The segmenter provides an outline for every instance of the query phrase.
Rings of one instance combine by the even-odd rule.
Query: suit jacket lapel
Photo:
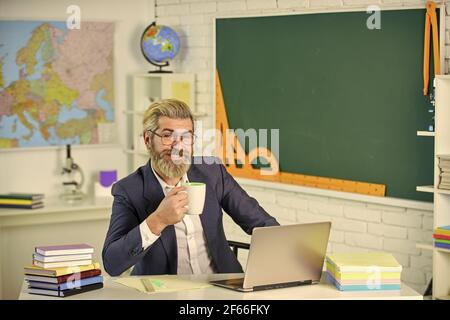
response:
[[[147,199],[147,203],[146,208],[147,212],[153,212],[156,210],[163,199],[165,197],[161,186],[154,174],[149,161],[146,166],[145,165],[143,171],[144,189],[143,187],[144,192],[143,197]],[[175,230],[174,226],[170,225],[163,230],[160,237],[162,243],[168,257],[170,273],[175,275],[177,272],[177,244]]]

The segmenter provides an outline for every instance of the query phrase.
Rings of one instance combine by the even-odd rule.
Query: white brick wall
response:
[[[265,191],[263,198],[264,197],[270,197],[272,196],[276,198],[276,203],[280,205],[281,206],[287,207],[294,208],[298,210],[305,210],[306,212],[308,205],[308,201],[305,199],[295,197],[295,194],[290,194],[286,195],[282,194],[278,194],[277,196],[269,191]]]
[[[327,203],[323,201],[309,201],[308,204],[308,211],[312,213],[314,213],[326,215],[333,217],[342,217],[343,215],[343,206],[337,204]]]
[[[383,246],[383,239],[380,237],[367,234],[355,233],[350,232],[346,232],[345,235],[345,243],[348,245],[353,246],[357,246],[370,249],[376,249],[381,250]]]
[[[249,10],[256,9],[276,9],[277,7],[277,1],[275,0],[247,0],[247,7]]]
[[[351,219],[367,221],[374,222],[381,222],[381,211],[379,210],[368,209],[363,207],[356,207],[350,206],[348,207],[344,207],[344,211],[345,217]]]
[[[353,232],[366,233],[367,231],[367,223],[359,221],[343,218],[336,218],[332,220],[332,222],[333,228],[344,231]]]
[[[190,4],[190,12],[195,14],[202,13],[212,13],[216,11],[217,7],[217,6],[216,2],[198,2],[200,3],[196,3]]]
[[[222,13],[223,12],[234,12],[245,11],[247,8],[247,4],[245,0],[241,0],[241,1],[220,2],[220,0],[217,5],[218,5],[217,10]]]
[[[408,233],[406,228],[396,226],[392,226],[385,224],[381,224],[369,223],[368,226],[368,233],[371,234],[379,236],[384,237],[392,238],[407,239],[407,237]]]
[[[299,8],[306,8],[308,5],[308,0],[278,0],[278,8],[286,9]]]
[[[265,209],[283,224],[289,224],[299,222],[332,221],[332,229],[328,251],[343,252],[381,250],[391,252],[404,267],[402,278],[408,285],[421,292],[425,289],[427,282],[431,278],[432,258],[431,251],[415,248],[415,242],[430,243],[433,226],[433,212],[413,210],[399,207],[395,207],[289,192],[247,186],[243,186],[251,196],[255,197]],[[171,25],[181,34],[183,55],[173,62],[175,72],[192,72],[196,74],[197,109],[207,112],[209,116],[203,119],[203,128],[214,128],[212,115],[214,111],[211,88],[212,47],[213,17],[218,14],[235,14],[282,13],[290,11],[314,10],[355,9],[366,9],[367,5],[376,4],[392,6],[425,5],[425,0],[219,0],[156,0],[156,19],[158,23]],[[239,241],[249,242],[250,238],[225,214],[224,223],[227,238]],[[450,50],[446,51],[445,72],[449,71]],[[238,255],[241,263],[245,266],[247,252],[243,251]],[[450,33],[448,30],[445,36],[450,49]],[[450,12],[450,3],[447,3],[447,12]]]
[[[341,8],[343,0],[309,0],[309,7],[312,8]]]
[[[383,212],[383,216],[382,217],[383,223],[389,224],[390,225],[394,225],[420,228],[422,225],[422,217],[418,215],[408,214],[407,215],[405,210],[405,213],[387,212]]]

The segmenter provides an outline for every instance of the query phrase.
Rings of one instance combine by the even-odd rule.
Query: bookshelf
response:
[[[198,110],[195,101],[195,74],[169,73],[139,73],[132,76],[132,105],[124,113],[127,119],[127,145],[124,151],[127,155],[128,159],[128,172],[131,173],[148,161],[148,154],[142,136],[142,122],[144,112],[153,101],[168,98],[175,98],[186,102],[192,109],[195,117],[199,117],[207,115],[196,111]]]
[[[438,189],[439,179],[439,171],[437,155],[446,154],[450,154],[450,75],[440,75],[436,77],[436,98],[435,121],[435,144],[434,179],[434,220],[433,224],[434,228],[447,225],[450,225],[450,191],[446,190]],[[444,299],[450,295],[450,250],[438,248],[433,248],[433,299]]]

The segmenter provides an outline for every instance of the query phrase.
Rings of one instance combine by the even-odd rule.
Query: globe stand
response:
[[[173,71],[168,70],[164,70],[161,68],[169,66],[169,62],[167,61],[163,64],[159,64],[155,63],[152,61],[148,59],[146,60],[151,63],[153,65],[159,68],[158,70],[148,71],[148,73],[173,73]]]

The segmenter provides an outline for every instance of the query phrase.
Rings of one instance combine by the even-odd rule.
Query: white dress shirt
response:
[[[174,225],[176,235],[178,255],[177,268],[177,274],[195,274],[214,273],[213,264],[206,244],[206,240],[200,218],[200,215],[192,215],[186,214],[182,220]],[[159,236],[152,234],[145,219],[140,225],[140,232],[142,241],[142,245],[144,250],[157,240]],[[187,174],[185,174],[176,186],[170,186],[159,177],[152,166],[152,170],[163,190],[165,196],[175,187],[180,186],[182,181],[188,182]]]

